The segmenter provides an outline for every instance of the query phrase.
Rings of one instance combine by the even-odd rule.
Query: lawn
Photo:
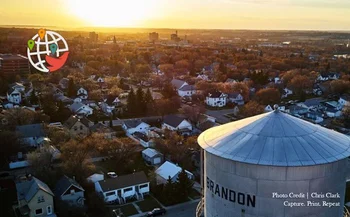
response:
[[[189,195],[189,197],[193,199],[197,199],[201,198],[201,195],[197,190],[193,189],[192,190]]]
[[[155,208],[161,208],[161,206],[154,198],[150,196],[146,196],[144,200],[136,203],[140,208],[142,211],[143,212],[150,211],[154,209]]]
[[[128,217],[126,216],[131,216],[137,214],[138,214],[138,212],[134,206],[133,204],[126,204],[128,205],[121,206],[109,207],[108,217],[115,217],[115,213],[114,215],[113,210],[116,210],[117,213],[119,213],[118,209],[120,209],[120,210],[123,214],[123,216]]]
[[[124,175],[132,173],[135,171],[144,171],[146,175],[147,175],[152,168],[151,166],[146,165],[140,153],[135,153],[133,156],[124,163],[122,163],[116,164],[114,160],[112,159],[108,159],[110,160],[96,162],[94,163],[98,171],[99,170],[100,170],[105,173],[112,171],[116,172],[117,175]]]

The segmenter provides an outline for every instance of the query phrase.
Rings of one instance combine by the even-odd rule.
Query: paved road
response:
[[[194,203],[192,203],[183,205],[178,207],[174,207],[167,210],[167,214],[164,216],[169,217],[195,217],[195,213],[198,202]]]

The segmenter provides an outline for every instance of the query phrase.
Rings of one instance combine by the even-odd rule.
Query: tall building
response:
[[[20,74],[29,74],[30,72],[30,64],[28,58],[24,56],[17,54],[18,55],[8,54],[0,54],[0,75],[9,76],[9,75]]]
[[[156,32],[151,32],[153,33],[149,33],[149,40],[151,41],[155,41],[159,40],[159,34]]]
[[[97,42],[98,40],[98,34],[97,34],[94,32],[90,32],[89,35],[89,39],[94,42]]]
[[[176,30],[175,34],[171,34],[171,39],[172,41],[176,41],[176,42],[180,41],[180,38],[178,36],[178,31]]]

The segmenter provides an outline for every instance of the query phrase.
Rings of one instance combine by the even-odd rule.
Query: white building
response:
[[[10,103],[17,104],[17,105],[21,103],[22,101],[21,92],[19,90],[11,88],[7,93],[7,99]]]
[[[244,105],[244,100],[243,96],[239,93],[235,92],[237,93],[232,93],[228,94],[228,96],[227,101],[233,103],[237,104],[238,105]]]
[[[95,173],[86,178],[87,182],[92,183],[96,184],[94,183],[104,180],[104,174],[102,173]]]
[[[22,144],[22,145],[29,146],[34,146],[34,147],[38,146],[44,141],[45,135],[44,129],[42,124],[32,124],[28,125],[24,125],[18,126],[16,128],[16,133],[17,133]]]
[[[189,84],[188,83],[184,81],[176,79],[174,79],[171,81],[171,85],[177,90],[178,90],[184,86]]]
[[[66,176],[63,176],[56,184],[54,191],[55,196],[61,200],[64,201],[73,206],[83,206],[85,198],[84,197],[84,191],[85,191],[79,183],[77,183],[75,179],[72,179]]]
[[[148,164],[153,165],[157,165],[162,163],[163,161],[163,154],[162,154],[156,150],[151,148],[148,148],[142,151],[142,156],[143,158]]]
[[[86,116],[92,115],[93,113],[93,109],[90,107],[81,103],[82,102],[75,102],[68,108],[70,109],[72,113],[76,114],[80,114]]]
[[[155,172],[157,176],[156,178],[157,180],[157,184],[165,184],[169,178],[169,176],[172,181],[173,182],[177,182],[178,176],[182,170],[182,168],[168,161],[165,161]],[[189,179],[194,179],[194,175],[190,172],[186,170],[185,171]]]
[[[285,88],[284,87],[283,92],[281,96],[283,98],[289,97],[288,96],[293,94],[293,91],[287,88]]]
[[[168,115],[164,117],[164,118],[162,126],[162,129],[167,129],[173,131],[192,131],[193,129],[192,124],[183,117],[182,117],[178,115]]]
[[[147,131],[150,127],[150,125],[138,119],[134,119],[130,120],[124,121],[123,126],[122,126],[124,130],[125,130],[128,135],[130,135],[136,132],[146,133]]]
[[[217,92],[209,93],[207,97],[206,98],[206,103],[208,106],[215,107],[222,107],[226,106],[227,102],[227,99],[228,95],[218,91]]]
[[[120,204],[126,203],[128,199],[134,198],[137,200],[141,200],[146,195],[150,193],[150,187],[149,182],[144,172],[138,172],[131,174],[126,175],[115,178],[106,179],[95,183],[95,191],[102,195],[106,203],[112,203],[117,202]]]
[[[81,87],[80,87],[77,92],[77,97],[81,98],[82,99],[87,99],[88,97],[88,92],[85,88]]]
[[[177,91],[179,96],[182,97],[189,97],[196,93],[196,89],[195,86],[191,85],[185,85],[183,86],[179,89]]]
[[[350,106],[350,95],[342,95],[339,99],[338,101],[340,105],[345,106]]]

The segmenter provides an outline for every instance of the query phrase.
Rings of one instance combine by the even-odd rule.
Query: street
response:
[[[168,213],[164,216],[171,217],[194,217],[195,215],[196,208],[198,204],[198,202],[194,202],[194,203],[187,204],[173,207],[168,209],[167,212]]]

